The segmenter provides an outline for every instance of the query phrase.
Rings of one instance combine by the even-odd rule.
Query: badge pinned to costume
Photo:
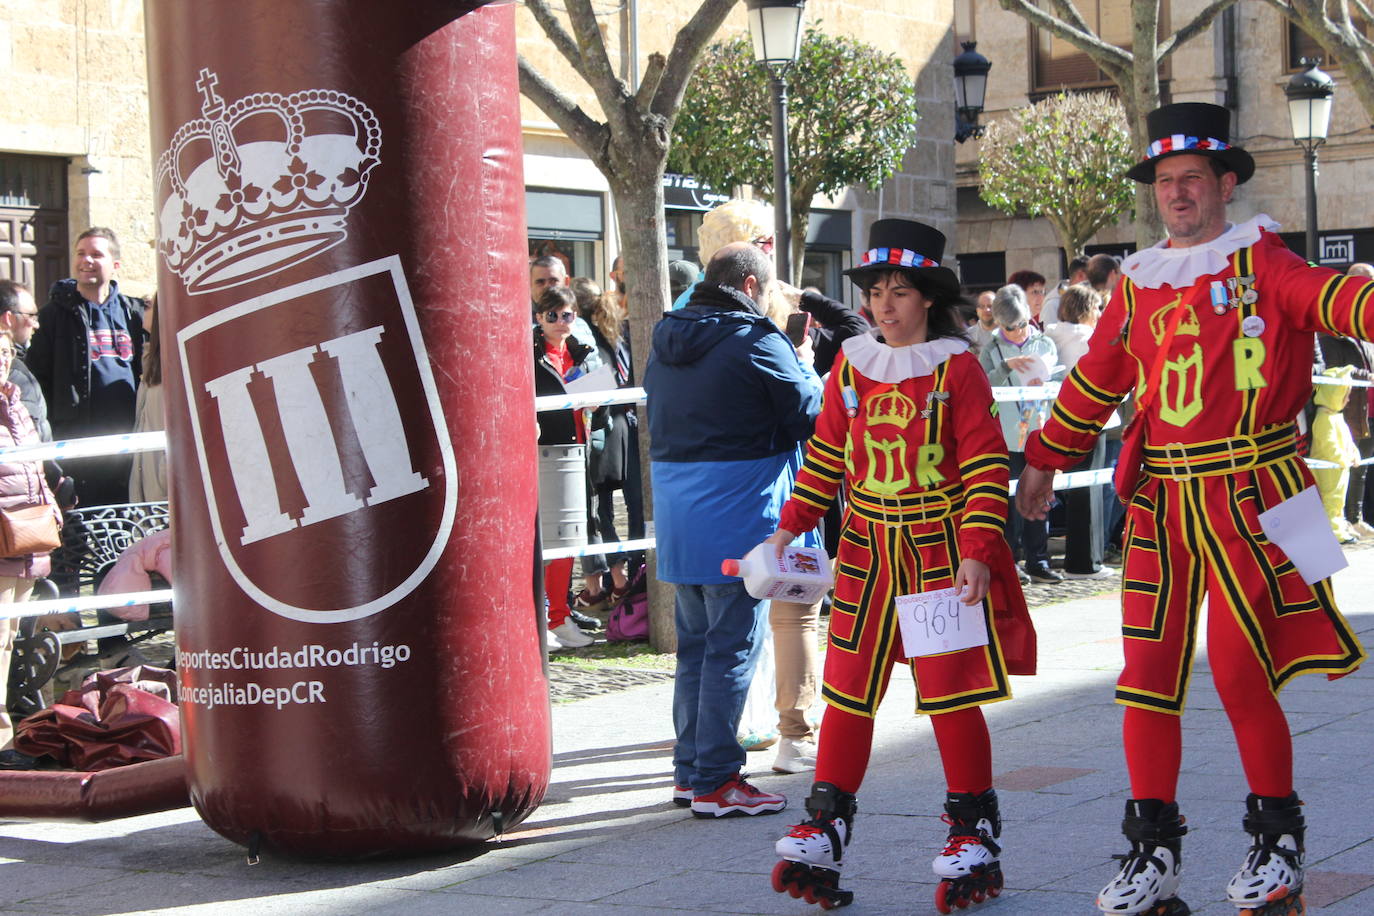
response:
[[[852,386],[843,386],[841,393],[847,416],[852,419],[857,416],[859,401],[856,391]]]
[[[1348,561],[1336,538],[1315,486],[1309,486],[1298,494],[1259,514],[1258,519],[1265,536],[1284,552],[1307,584],[1311,585],[1334,574],[1348,565]]]
[[[1218,315],[1224,315],[1228,308],[1228,301],[1229,297],[1227,287],[1223,281],[1217,280],[1210,283],[1210,293],[1211,301],[1214,313]]]
[[[1250,315],[1243,319],[1241,325],[1241,331],[1244,336],[1251,338],[1255,338],[1262,335],[1266,327],[1264,319],[1257,315]]]
[[[983,604],[963,605],[953,587],[913,594],[898,596],[895,601],[903,646],[903,657],[910,658],[942,654],[988,644],[989,638]]]

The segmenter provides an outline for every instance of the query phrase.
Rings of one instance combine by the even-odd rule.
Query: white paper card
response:
[[[1024,354],[1032,357],[1034,363],[1028,370],[1014,369],[1012,374],[1017,386],[1026,387],[1040,385],[1052,378],[1057,368],[1051,357],[1045,354]]]
[[[1315,486],[1310,487],[1259,515],[1259,521],[1266,536],[1287,555],[1307,584],[1312,585],[1346,567],[1348,562],[1332,529]]]
[[[607,390],[613,390],[617,387],[615,377],[611,368],[605,364],[588,373],[565,383],[565,390],[569,393],[584,393]]]
[[[909,595],[898,596],[895,601],[904,649],[904,657],[908,658],[935,655],[988,644],[989,640],[982,602],[972,606],[961,604],[953,587]]]

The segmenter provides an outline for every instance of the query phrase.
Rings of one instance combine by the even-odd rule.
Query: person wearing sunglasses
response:
[[[572,335],[573,322],[578,318],[575,295],[568,286],[553,286],[544,291],[536,303],[533,349],[536,396],[565,394],[567,383],[599,367],[601,362],[595,348],[587,346]],[[571,616],[569,593],[574,559],[568,558],[545,563],[545,586],[549,604],[549,628],[548,645],[549,649],[586,647],[594,640],[581,630]],[[539,445],[569,445],[587,442],[587,431],[579,410],[544,411],[538,415]]]

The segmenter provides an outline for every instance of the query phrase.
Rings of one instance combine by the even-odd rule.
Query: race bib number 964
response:
[[[898,596],[895,601],[903,641],[904,657],[910,658],[941,654],[987,644],[989,640],[983,605],[964,605],[959,601],[953,588],[944,588],[916,594]]]

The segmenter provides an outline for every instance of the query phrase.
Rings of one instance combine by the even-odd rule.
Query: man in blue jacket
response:
[[[753,788],[740,773],[746,757],[736,732],[767,623],[766,603],[748,595],[741,580],[721,573],[721,560],[741,557],[776,530],[780,509],[791,491],[798,445],[810,436],[821,401],[821,381],[759,305],[774,274],[770,257],[748,242],[725,246],[712,257],[686,308],[668,313],[655,329],[646,375],[659,578],[676,586],[677,665],[673,713],[676,733],[674,800],[700,817],[762,814],[784,809],[786,798]]]

